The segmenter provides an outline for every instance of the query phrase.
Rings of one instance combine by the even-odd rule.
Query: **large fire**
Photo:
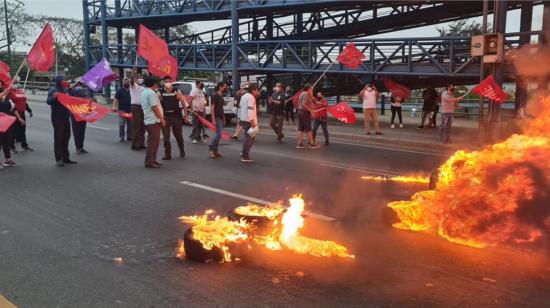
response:
[[[512,242],[519,243],[539,240],[550,232],[550,146],[550,97],[544,100],[538,116],[527,124],[523,134],[516,134],[504,141],[474,152],[458,151],[440,167],[435,189],[416,193],[409,201],[400,201],[392,202],[387,205],[396,212],[400,222],[393,225],[397,228],[409,230],[434,232],[452,242],[479,248]]]
[[[179,218],[184,222],[192,225],[193,237],[200,242],[205,249],[209,250],[215,247],[222,249],[224,253],[224,262],[231,262],[232,258],[229,244],[242,242],[248,240],[272,250],[280,250],[285,248],[300,254],[307,254],[319,257],[330,257],[355,258],[355,256],[349,253],[347,248],[335,242],[313,239],[300,235],[299,231],[304,225],[303,213],[305,204],[301,196],[294,196],[290,201],[290,205],[286,210],[280,203],[265,207],[252,204],[236,208],[234,212],[240,215],[254,217],[267,217],[270,226],[264,226],[264,231],[260,234],[254,226],[243,218],[239,221],[233,221],[217,216],[213,219],[208,218],[214,213],[210,210],[202,216],[184,216]],[[178,255],[184,250],[183,244],[180,244]]]
[[[389,182],[387,181],[394,182],[410,183],[425,184],[429,184],[430,180],[430,178],[426,176],[362,176],[362,179],[371,181],[380,182]]]

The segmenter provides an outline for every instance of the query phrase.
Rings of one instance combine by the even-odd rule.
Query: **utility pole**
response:
[[[7,0],[4,0],[4,13],[6,30],[7,40],[8,58],[8,62],[11,66],[12,62],[11,47],[11,37],[9,27],[8,15],[7,10],[8,10],[7,5]]]

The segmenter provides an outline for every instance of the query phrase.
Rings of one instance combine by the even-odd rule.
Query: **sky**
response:
[[[73,18],[82,19],[82,0],[22,0],[25,4],[27,12],[33,14],[43,14],[49,16],[69,17]],[[437,36],[436,27],[432,25],[424,27],[379,35],[372,37],[422,37]],[[229,25],[229,21],[204,21],[202,22],[196,22],[189,24],[194,28],[204,31]],[[519,10],[508,12],[507,32],[515,32],[519,31]],[[534,17],[533,30],[537,30],[541,28],[542,20],[542,6],[537,6],[534,11]]]

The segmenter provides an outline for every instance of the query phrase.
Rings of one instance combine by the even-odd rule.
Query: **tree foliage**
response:
[[[468,37],[481,34],[483,33],[482,28],[482,24],[474,20],[468,21],[470,20],[461,20],[449,23],[446,27],[437,27],[436,29],[441,37],[459,37],[463,36]]]

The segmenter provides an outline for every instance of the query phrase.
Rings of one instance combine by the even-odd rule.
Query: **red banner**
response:
[[[16,117],[8,115],[4,113],[0,113],[0,133],[4,133],[15,123],[16,119]]]
[[[155,62],[149,60],[148,67],[148,71],[153,74],[162,78],[169,76],[172,80],[176,80],[177,75],[178,71],[178,66],[177,59],[174,57],[169,55]]]
[[[404,100],[411,96],[412,93],[410,89],[405,86],[392,81],[391,79],[387,78],[383,78],[383,81],[385,86],[391,93],[394,97],[400,97]]]
[[[493,76],[491,74],[478,85],[471,90],[471,92],[475,93],[482,96],[486,97],[496,102],[501,103],[506,100],[508,96],[496,82]]]
[[[354,111],[352,107],[346,102],[341,102],[337,104],[327,107],[327,111],[340,121],[347,124],[354,124],[356,121],[356,116]]]
[[[4,72],[9,73],[11,69],[9,65],[2,61],[0,61],[0,72]]]
[[[349,43],[339,56],[335,59],[341,64],[347,66],[351,68],[356,68],[358,67],[362,64],[362,60],[366,58],[364,54],[356,47],[354,43]]]
[[[155,33],[150,30],[144,26],[140,25],[138,41],[138,54],[145,59],[150,62],[154,62],[165,57],[169,55],[168,46],[166,42],[162,39],[156,36]]]
[[[20,113],[24,113],[26,110],[27,98],[22,89],[13,89],[9,92],[8,96],[12,101],[15,105],[15,109]]]
[[[292,96],[291,99],[294,105],[295,109],[298,109],[299,105],[299,99],[300,95],[305,91],[301,90],[299,91]]]
[[[6,89],[10,86],[12,80],[8,73],[4,71],[0,71],[0,81],[4,82],[3,83],[3,88]]]
[[[63,105],[74,115],[75,119],[79,122],[85,121],[91,123],[101,119],[111,112],[110,109],[95,102],[89,98],[84,98],[74,97],[63,93],[57,92],[57,98],[59,102]]]
[[[195,113],[193,113],[198,119],[214,133],[216,133],[216,128],[214,124],[213,124],[209,121],[199,115]],[[225,131],[222,131],[222,139],[227,140],[231,139],[230,138],[230,134]]]
[[[34,70],[44,72],[48,72],[51,67],[55,61],[55,55],[54,38],[53,31],[49,23],[47,23],[39,37],[30,51],[27,56],[27,61],[30,68]]]

